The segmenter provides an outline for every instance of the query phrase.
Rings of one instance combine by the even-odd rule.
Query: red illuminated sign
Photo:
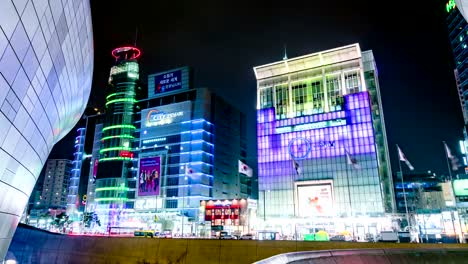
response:
[[[236,225],[235,226],[241,225],[241,215],[246,207],[247,209],[247,204],[245,200],[240,200],[235,199],[231,200],[219,200],[215,201],[213,200],[203,201],[205,208],[205,221],[210,221],[212,226]]]
[[[123,150],[122,151],[121,150],[119,154],[120,156],[121,157],[126,157],[133,158],[134,154],[132,152]]]

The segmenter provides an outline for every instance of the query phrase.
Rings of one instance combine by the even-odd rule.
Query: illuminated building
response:
[[[134,198],[134,193],[129,189],[136,186],[133,179],[131,170],[133,157],[132,144],[134,137],[134,133],[136,128],[134,124],[134,110],[137,94],[140,88],[139,83],[139,65],[137,61],[140,55],[140,51],[134,47],[122,47],[113,50],[112,55],[116,61],[110,72],[106,100],[106,113],[102,131],[101,143],[97,167],[95,195],[94,200],[97,204],[97,210],[99,210],[104,225],[114,226],[118,226],[121,215],[125,209],[133,208],[133,204],[127,200]]]
[[[77,128],[77,136],[74,143],[75,143],[74,148],[75,148],[73,164],[71,171],[71,175],[69,181],[67,203],[67,215],[70,215],[76,212],[79,206],[79,196],[78,189],[79,189],[82,164],[84,157],[84,144],[86,132],[86,128]]]
[[[64,137],[76,124],[85,108],[90,94],[93,69],[93,37],[89,1],[85,0],[67,1],[54,0],[46,1],[23,1],[1,0],[0,6],[0,142],[0,208],[0,263],[5,255],[19,219],[28,201],[29,196],[54,144]]]
[[[447,12],[448,12],[452,11],[450,10],[456,7],[460,12],[462,14],[466,21],[468,21],[468,2],[464,0],[451,0],[447,2],[446,7]]]
[[[447,207],[443,197],[442,188],[443,180],[439,177],[429,171],[430,172],[405,172],[402,185],[399,171],[394,179],[395,185],[395,195],[397,212],[401,213],[405,213],[405,205],[403,193],[403,183],[406,196],[406,200],[409,213],[415,213],[423,211],[421,210],[435,211],[439,210],[439,212]]]
[[[455,67],[454,73],[457,87],[465,124],[468,124],[468,66],[468,51],[467,47],[468,43],[468,24],[458,9],[457,9],[454,1],[450,0],[447,4],[447,23],[449,35],[449,39],[453,54]]]
[[[386,212],[393,212],[394,206],[393,183],[390,168],[385,130],[376,65],[371,51],[361,52],[358,44],[346,46],[259,66],[254,68],[257,81],[257,133],[259,197],[259,218],[263,218],[267,224],[275,225],[275,219],[282,219],[287,223],[291,223],[291,218],[320,222],[320,218],[341,217],[383,217]],[[362,233],[366,232],[375,233],[378,228],[371,223],[361,229]],[[354,167],[347,162],[346,150],[349,154],[350,160],[354,159],[358,162]]]
[[[135,146],[140,160],[133,165],[139,169],[135,173],[138,189],[135,207],[137,214],[150,213],[153,218],[155,210],[160,219],[165,217],[174,223],[174,232],[197,233],[194,228],[201,200],[243,198],[252,197],[252,178],[238,173],[238,160],[246,161],[246,116],[216,94],[205,88],[192,89],[190,82],[190,69],[185,67],[147,76],[149,98],[138,102],[141,108],[140,121],[136,124],[139,128],[139,138]],[[181,215],[184,221],[178,222]]]
[[[95,124],[95,128],[94,133],[92,139],[93,139],[92,143],[91,156],[88,175],[87,180],[87,185],[85,207],[85,212],[94,212],[96,207],[95,196],[95,187],[98,163],[100,146],[101,146],[102,131],[103,123],[99,123]]]

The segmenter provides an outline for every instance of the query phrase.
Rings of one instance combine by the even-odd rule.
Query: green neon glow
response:
[[[449,12],[455,8],[456,6],[455,0],[451,0],[446,4],[446,8],[447,12]]]
[[[136,103],[137,101],[136,99],[132,98],[119,98],[121,99],[116,99],[108,101],[106,104],[106,106],[107,106],[112,103],[121,102],[131,102]]]
[[[124,95],[125,97],[134,96],[135,94],[136,93],[128,92],[116,92],[118,93],[113,93],[108,95],[106,98],[106,100],[107,100],[112,97],[118,95]]]
[[[109,94],[106,98],[107,101],[109,98],[114,96],[118,94],[116,93],[111,93],[113,94]]]
[[[128,187],[124,187],[118,186],[120,187],[108,187],[96,188],[95,191],[96,192],[111,190],[118,191],[128,191],[129,189]]]
[[[99,162],[106,161],[122,160],[131,160],[131,158],[129,157],[110,157],[108,158],[103,158],[99,159]]]
[[[134,137],[134,136],[126,134],[121,134],[123,135],[108,136],[101,139],[102,141],[114,138],[126,138],[133,139]]]
[[[132,149],[128,147],[111,147],[109,148],[105,148],[100,150],[99,152],[101,153],[111,151],[120,150],[124,150],[129,151]]]
[[[110,126],[103,128],[103,131],[110,130],[108,129],[121,128],[127,128],[136,129],[136,127],[132,125],[112,125],[114,126]]]
[[[94,200],[98,202],[105,201],[127,201],[128,199],[129,198],[121,197],[109,197],[107,198],[97,198]]]

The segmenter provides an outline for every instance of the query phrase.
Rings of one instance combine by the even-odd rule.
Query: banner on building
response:
[[[297,186],[297,201],[298,215],[303,217],[324,216],[328,216],[333,215],[333,191],[331,182],[324,182],[322,183],[318,182],[316,183],[306,184]]]
[[[160,195],[160,187],[161,165],[161,159],[158,155],[157,157],[153,157],[143,158],[140,159],[139,167],[138,190],[138,196],[145,196]]]

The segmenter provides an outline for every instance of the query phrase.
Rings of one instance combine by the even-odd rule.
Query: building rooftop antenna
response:
[[[287,54],[286,44],[284,44],[284,53],[283,60],[287,60],[288,59]]]
[[[136,47],[138,33],[138,29],[136,26],[135,38],[134,43],[134,47]]]

